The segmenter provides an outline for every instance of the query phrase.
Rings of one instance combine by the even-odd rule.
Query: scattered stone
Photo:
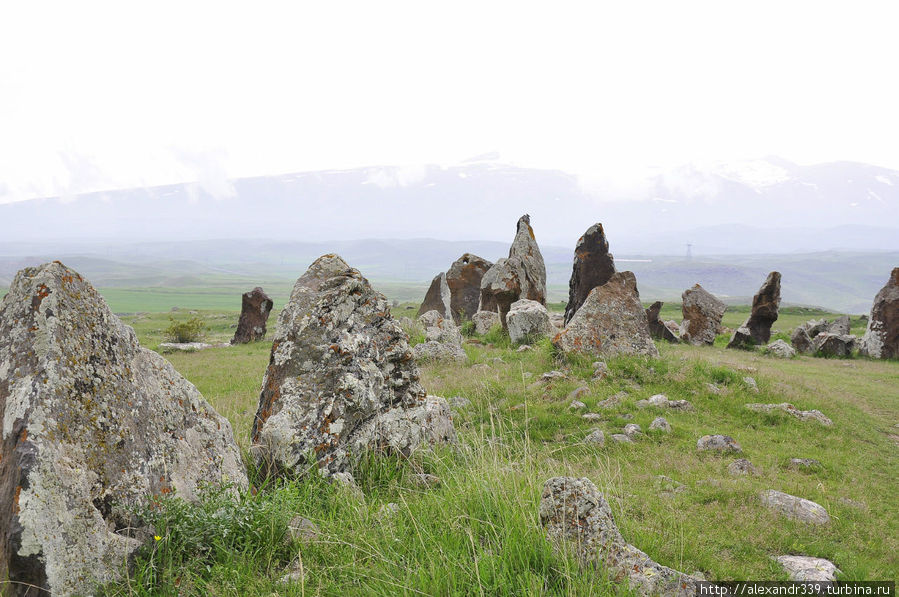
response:
[[[724,313],[726,308],[725,304],[697,284],[682,293],[682,313],[684,320],[683,331],[681,335],[681,339],[694,345],[713,344]]]
[[[579,238],[575,249],[572,273],[569,284],[569,297],[564,316],[564,324],[568,324],[572,319],[579,308],[583,305],[591,291],[596,287],[604,285],[616,273],[613,257],[608,251],[609,246],[601,223],[596,223],[588,228],[584,235]]]
[[[450,312],[454,320],[459,325],[463,319],[472,319],[478,309],[480,297],[480,288],[482,279],[493,263],[473,254],[465,253],[453,263],[446,273],[445,278],[450,294]]]
[[[756,380],[752,377],[743,377],[743,382],[755,393],[759,393],[759,389]]]
[[[633,443],[632,438],[627,435],[623,434],[612,434],[611,437],[612,440],[618,443]]]
[[[661,417],[656,417],[649,426],[649,430],[653,431],[657,430],[666,433],[671,433],[671,427],[665,418]]]
[[[712,383],[706,383],[706,386],[709,392],[713,394],[718,395],[722,394],[725,390],[721,388],[719,388],[716,384]]]
[[[641,551],[624,540],[615,524],[609,504],[591,481],[585,478],[557,477],[548,480],[544,486],[539,512],[541,523],[546,529],[549,540],[559,549],[567,548],[575,550],[575,555],[583,566],[594,566],[601,561],[610,578],[625,579],[633,591],[641,595],[658,595],[668,597],[683,597],[692,596],[697,593],[696,578],[658,564]]]
[[[572,410],[581,410],[586,408],[586,404],[582,402],[577,400],[573,400],[570,405],[569,408]]]
[[[192,502],[203,486],[233,482],[235,489],[248,487],[247,477],[230,423],[208,404],[193,385],[186,380],[161,355],[140,346],[133,330],[112,313],[103,297],[80,275],[58,261],[19,270],[0,304],[0,560],[0,592],[12,595],[91,595],[100,584],[118,582],[125,571],[123,564],[154,534],[132,511],[148,504],[152,497],[174,492]]]
[[[816,421],[826,426],[832,426],[832,421],[818,410],[801,411],[793,405],[789,403],[769,404],[751,403],[745,405],[745,408],[757,412],[761,412],[770,413],[776,410],[782,411],[802,421]]]
[[[541,381],[547,383],[567,379],[567,375],[560,371],[554,370],[544,373],[541,377]]]
[[[584,443],[596,445],[600,447],[604,446],[605,442],[605,437],[603,431],[599,429],[594,429],[591,433],[584,438]]]
[[[242,307],[236,331],[230,343],[235,345],[263,340],[266,333],[266,325],[273,306],[273,302],[261,287],[255,287],[253,290],[242,295]]]
[[[825,559],[806,556],[794,555],[784,555],[775,557],[776,561],[781,564],[788,573],[791,581],[808,582],[828,582],[836,580],[836,574],[841,572],[833,563]]]
[[[739,453],[743,451],[737,442],[732,437],[724,435],[717,434],[715,435],[706,435],[700,438],[697,442],[697,449],[701,451],[735,452]]]
[[[759,473],[758,469],[747,459],[743,458],[731,462],[728,466],[728,472],[731,476],[758,475]]]
[[[672,343],[676,343],[680,342],[680,331],[676,324],[674,328],[670,327],[667,322],[663,322],[659,320],[659,313],[664,303],[660,301],[656,301],[650,307],[646,309],[647,318],[650,334],[654,338],[664,340]]]
[[[586,386],[581,386],[569,393],[568,398],[573,400],[579,398],[588,394],[590,389]]]
[[[445,317],[441,315],[435,310],[431,310],[418,317],[417,324],[424,329],[425,335],[427,341],[434,341],[446,344],[461,345],[462,339],[461,332],[450,317]]]
[[[443,272],[434,277],[431,284],[428,289],[422,304],[419,309],[418,316],[420,317],[431,311],[436,311],[440,317],[452,319],[451,298],[450,291],[445,273]]]
[[[625,413],[617,415],[619,419],[626,420],[631,420],[634,418],[633,414],[629,413]]]
[[[842,497],[838,499],[840,503],[853,508],[860,510],[867,510],[868,506],[863,502],[858,501],[848,498]]]
[[[790,458],[789,467],[798,470],[809,470],[823,467],[822,466],[819,460],[807,458]]]
[[[518,220],[515,238],[510,249],[508,258],[499,259],[484,275],[481,281],[479,311],[498,311],[500,322],[505,330],[506,316],[512,303],[522,298],[536,301],[545,305],[546,299],[546,272],[544,262],[531,227],[529,215],[524,215]]]
[[[520,299],[512,304],[506,316],[506,325],[511,341],[515,343],[534,341],[548,336],[554,333],[554,329],[550,321],[548,313],[544,305],[536,301],[525,299]]]
[[[685,400],[677,400],[671,401],[663,394],[658,394],[650,397],[649,399],[637,401],[636,405],[639,408],[653,407],[668,408],[678,410],[683,410],[687,411],[693,409],[692,404]]]
[[[440,342],[432,340],[415,345],[411,351],[415,360],[420,362],[439,361],[450,361],[463,362],[467,361],[468,357],[461,345]]]
[[[553,345],[564,352],[581,352],[599,355],[613,355],[620,354],[658,356],[658,351],[649,333],[645,310],[640,302],[635,276],[632,272],[616,273],[603,285],[594,288],[563,330],[553,338]]]
[[[682,484],[664,475],[657,475],[654,482],[656,490],[664,495],[671,496],[675,494],[685,492],[687,488]]]
[[[818,504],[809,500],[790,495],[776,490],[768,490],[761,493],[760,497],[763,505],[791,519],[812,524],[824,524],[829,522],[830,517],[824,508]]]
[[[500,324],[499,314],[491,311],[477,311],[472,317],[475,327],[475,332],[480,335],[485,335],[496,325]]]
[[[623,430],[625,435],[632,439],[642,434],[642,430],[639,424],[630,423],[632,424],[626,424]]]
[[[212,344],[201,342],[173,343],[169,342],[163,342],[158,345],[159,351],[164,353],[179,352],[196,352],[207,349],[212,348]]]
[[[464,397],[460,396],[454,396],[447,401],[451,408],[462,409],[467,407],[471,404],[470,400]]]
[[[628,393],[624,391],[620,391],[615,394],[604,400],[599,402],[596,407],[604,409],[612,408],[621,404],[623,400],[627,397]]]
[[[781,274],[775,271],[770,273],[753,299],[751,313],[749,317],[734,334],[727,348],[749,348],[759,344],[765,344],[770,340],[772,323],[777,320],[781,294]]]
[[[874,358],[886,359],[899,357],[899,267],[892,269],[890,278],[887,283],[878,293],[875,298],[864,336],[861,343],[861,354]]]
[[[320,532],[318,527],[315,523],[308,519],[298,515],[291,519],[288,525],[287,533],[289,538],[292,542],[306,542],[315,540],[319,536]]]
[[[252,448],[258,464],[269,474],[289,473],[301,476],[314,462],[307,461],[313,453],[321,475],[351,470],[355,460],[372,451],[388,452],[406,456],[418,449],[456,441],[449,406],[442,398],[427,396],[420,383],[420,375],[404,333],[390,314],[385,296],[373,290],[367,280],[336,255],[330,254],[318,258],[298,281],[281,313],[252,431]]]
[[[438,476],[426,473],[418,473],[410,475],[410,479],[413,484],[419,487],[427,489],[433,488],[441,485],[442,481]]]
[[[597,421],[602,419],[602,415],[601,415],[597,413],[587,413],[583,415],[582,414],[582,418],[589,421]]]
[[[850,356],[856,345],[858,338],[853,335],[843,335],[826,332],[820,333],[813,339],[813,352],[826,356],[845,357]]]
[[[531,346],[527,344],[522,344],[524,345],[519,346],[516,352],[521,353],[526,352],[532,350]]]
[[[593,363],[594,372],[592,376],[592,380],[599,380],[604,379],[609,376],[610,370],[608,366],[604,361],[598,361]]]
[[[782,339],[778,339],[766,347],[768,353],[779,358],[791,358],[796,355],[796,351]]]

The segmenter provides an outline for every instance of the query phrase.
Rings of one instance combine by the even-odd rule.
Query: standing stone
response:
[[[314,464],[322,475],[348,474],[356,460],[369,451],[386,451],[406,456],[418,448],[456,440],[448,405],[443,398],[426,397],[405,333],[391,316],[385,296],[373,290],[367,279],[336,255],[330,254],[319,257],[296,283],[290,298],[281,313],[252,431],[252,442],[257,461],[268,474],[301,475]]]
[[[528,215],[524,215],[518,220],[515,238],[510,249],[508,258],[499,259],[484,275],[481,281],[480,311],[496,311],[505,330],[506,316],[512,303],[520,299],[534,300],[545,306],[546,300],[546,270]]]
[[[230,344],[240,344],[263,340],[266,333],[266,323],[273,306],[273,302],[266,294],[261,287],[256,287],[252,291],[242,294],[242,308],[237,328]]]
[[[582,566],[601,566],[611,579],[627,581],[631,590],[640,595],[671,596],[684,597],[696,595],[696,578],[659,564],[651,559],[647,554],[625,541],[614,521],[609,503],[588,478],[556,477],[545,482],[539,510],[540,519],[550,541],[559,549],[566,547],[573,550],[576,557]]]
[[[677,344],[680,340],[679,335],[674,332],[671,326],[659,319],[660,310],[664,303],[660,301],[656,301],[650,307],[646,309],[646,313],[650,334],[653,338],[662,339]]]
[[[899,267],[893,269],[889,280],[876,296],[874,302],[868,322],[865,334],[861,342],[861,353],[869,357],[882,359],[899,358]]]
[[[682,312],[684,319],[682,339],[694,345],[713,344],[724,313],[726,308],[725,304],[697,284],[696,285],[682,294]]]
[[[535,301],[525,299],[521,299],[512,304],[506,318],[507,327],[512,342],[528,342],[549,336],[554,332],[547,310],[543,305]]]
[[[224,481],[246,488],[247,478],[230,426],[164,358],[140,346],[132,328],[121,323],[90,283],[58,261],[19,271],[0,307],[0,584],[10,581],[0,592],[10,595],[92,595],[97,585],[118,581],[129,558],[153,532],[131,514],[131,508],[146,505],[152,497],[172,493],[192,501],[203,485],[219,485]]]
[[[564,316],[564,324],[568,323],[583,304],[593,288],[603,285],[616,273],[613,257],[608,251],[609,246],[601,223],[595,223],[578,240],[575,250],[572,273],[569,284],[569,297]]]
[[[440,272],[432,281],[418,312],[418,317],[432,310],[436,311],[443,317],[450,317],[452,312],[451,305],[451,297],[446,274]]]
[[[478,310],[480,295],[481,282],[485,273],[492,267],[493,263],[473,254],[465,253],[451,265],[450,269],[446,273],[445,280],[450,292],[450,311],[454,320],[458,325],[463,319],[471,319]]]
[[[658,351],[650,336],[645,310],[640,302],[635,276],[631,271],[615,273],[604,285],[594,288],[563,331],[554,337],[553,345],[565,352],[580,352],[598,355],[610,355],[621,354],[658,356]]]
[[[780,290],[781,274],[775,271],[770,273],[758,292],[753,299],[751,313],[749,317],[744,323],[734,334],[727,348],[744,348],[767,343],[770,339],[772,323],[777,320],[780,300]]]

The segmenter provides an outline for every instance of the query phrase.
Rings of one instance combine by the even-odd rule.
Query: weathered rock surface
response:
[[[734,452],[738,453],[743,451],[737,442],[731,436],[717,434],[715,435],[706,435],[701,437],[697,442],[697,450],[704,451]]]
[[[481,281],[481,292],[478,310],[485,311],[497,311],[504,329],[506,325],[506,315],[512,303],[520,299],[530,299],[545,305],[546,299],[546,274],[545,265],[530,224],[529,215],[524,215],[518,220],[515,238],[510,249],[509,257],[497,261],[484,275]]]
[[[827,582],[836,580],[836,575],[840,571],[833,563],[826,559],[806,556],[794,555],[777,556],[775,560],[782,565],[789,575],[791,580],[795,581],[816,582]]]
[[[750,316],[734,334],[727,348],[747,348],[757,345],[767,343],[770,339],[772,323],[777,320],[781,294],[781,274],[775,271],[770,273],[753,299]]]
[[[588,444],[596,445],[602,447],[605,443],[605,437],[603,431],[599,429],[594,429],[591,433],[587,435],[583,441]]]
[[[664,303],[660,301],[656,301],[650,307],[646,309],[646,313],[650,334],[654,338],[665,340],[669,342],[676,343],[680,342],[679,328],[672,329],[667,323],[659,320],[659,313]]]
[[[500,323],[499,314],[493,311],[478,311],[471,317],[475,325],[475,332],[480,335],[487,334],[491,328]]]
[[[443,316],[433,309],[420,316],[417,320],[418,325],[424,330],[427,341],[434,341],[447,344],[461,345],[462,341],[462,336],[460,330],[455,324],[452,318]]]
[[[273,306],[273,302],[261,287],[255,287],[253,290],[242,295],[242,306],[237,328],[230,344],[240,344],[259,341],[265,338],[267,321]]]
[[[608,251],[609,246],[601,223],[596,223],[588,228],[584,235],[579,238],[575,249],[572,273],[569,284],[569,297],[564,316],[564,324],[568,324],[585,301],[593,288],[604,285],[616,273],[613,257]]]
[[[890,279],[875,297],[865,333],[861,343],[861,354],[874,358],[899,358],[899,267],[892,270]]]
[[[812,524],[825,524],[829,522],[830,517],[824,508],[818,504],[809,500],[790,495],[776,490],[766,490],[759,495],[763,505],[791,519]]]
[[[745,408],[757,412],[764,412],[769,413],[776,410],[784,412],[802,421],[816,421],[826,426],[830,426],[834,423],[820,411],[814,410],[803,411],[789,403],[769,404],[751,403],[745,405]]]
[[[642,435],[642,430],[639,424],[631,423],[626,425],[623,429],[624,434],[633,439],[641,435]]]
[[[36,595],[45,591],[60,595],[92,594],[97,584],[117,581],[127,559],[152,533],[131,515],[129,508],[147,503],[151,496],[175,492],[187,499],[195,499],[200,486],[228,481],[245,488],[248,480],[228,421],[214,411],[197,390],[159,355],[140,346],[133,330],[113,315],[103,298],[77,273],[58,262],[20,270],[0,306],[0,581],[11,580],[9,595]]]
[[[848,315],[843,315],[838,318],[828,325],[827,330],[830,333],[845,335],[850,334],[851,328],[851,323]]]
[[[551,335],[555,331],[550,321],[547,310],[544,305],[536,301],[525,299],[520,299],[512,304],[506,318],[506,325],[511,340],[516,343],[533,341]]]
[[[640,302],[634,273],[628,271],[616,273],[603,285],[594,288],[569,322],[566,328],[553,338],[553,345],[565,352],[580,352],[598,355],[610,355],[621,354],[658,356],[658,351],[650,335],[645,311]]]
[[[789,467],[798,470],[806,469],[805,470],[820,468],[822,466],[819,460],[808,458],[791,458],[790,460]]]
[[[163,342],[158,345],[159,351],[164,353],[179,352],[196,352],[208,349],[213,347],[212,344],[201,342],[187,342],[183,343]]]
[[[471,319],[478,310],[480,295],[481,282],[485,273],[492,267],[493,263],[473,254],[465,253],[451,265],[450,269],[446,272],[445,279],[450,295],[450,312],[457,325],[464,318]]]
[[[656,394],[645,400],[641,400],[637,401],[636,406],[639,408],[655,407],[689,411],[692,407],[691,403],[685,400],[669,400],[664,394]]]
[[[413,358],[418,362],[449,361],[453,361],[461,363],[467,361],[468,357],[461,345],[440,342],[431,340],[415,345],[412,349]]]
[[[446,273],[442,272],[434,277],[431,284],[428,289],[422,304],[419,309],[418,314],[419,317],[430,311],[436,311],[440,316],[452,319],[451,296]]]
[[[796,351],[782,339],[779,339],[769,344],[766,348],[769,354],[779,358],[791,358],[796,355]]]
[[[682,293],[682,314],[684,318],[683,329],[681,339],[694,345],[713,344],[724,313],[726,308],[725,304],[697,284]]]
[[[350,471],[356,459],[369,451],[386,451],[406,456],[416,449],[456,440],[448,404],[440,397],[426,397],[405,333],[391,316],[384,296],[373,290],[365,278],[336,255],[330,254],[318,258],[297,282],[280,316],[251,437],[257,461],[271,474],[301,475],[314,464],[324,476]]]
[[[600,568],[608,572],[609,577],[617,581],[626,581],[632,590],[641,595],[653,595],[685,597],[695,595],[697,578],[658,564],[646,554],[624,540],[615,523],[608,503],[589,478],[555,477],[545,483],[539,511],[540,519],[550,540],[560,549],[564,546],[574,550],[576,556],[582,565]]]
[[[758,475],[759,473],[758,469],[747,459],[743,458],[731,462],[728,466],[728,472],[731,476]]]
[[[824,356],[834,356],[841,357],[850,356],[856,345],[858,338],[853,335],[843,335],[826,332],[820,333],[813,339],[813,352],[818,353]]]
[[[660,431],[666,433],[671,433],[671,426],[665,418],[661,417],[656,417],[649,426],[649,430],[654,431]]]

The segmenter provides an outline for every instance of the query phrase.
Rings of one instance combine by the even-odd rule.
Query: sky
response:
[[[559,168],[590,177],[627,178],[651,167],[778,155],[802,164],[846,159],[899,169],[899,82],[895,64],[899,43],[895,30],[899,8],[895,2],[757,1],[493,2],[223,2],[7,2],[0,5],[0,203],[36,197],[197,180],[226,194],[228,178],[374,165],[452,164],[489,151],[516,165]]]

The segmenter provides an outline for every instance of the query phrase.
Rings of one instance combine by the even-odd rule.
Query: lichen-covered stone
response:
[[[890,278],[887,283],[876,295],[864,336],[861,343],[861,354],[874,358],[899,358],[899,267],[892,269]]]
[[[441,317],[451,318],[452,315],[450,290],[447,281],[446,273],[442,272],[434,277],[431,284],[428,289],[422,304],[418,312],[419,317],[430,311],[436,311]]]
[[[853,335],[825,332],[817,334],[812,341],[814,352],[824,356],[832,356],[843,357],[850,356],[856,345],[858,338]]]
[[[716,434],[702,436],[697,442],[697,449],[701,451],[734,452],[738,453],[742,451],[740,446],[731,436]]]
[[[791,581],[810,582],[828,582],[837,580],[835,574],[841,572],[833,563],[826,559],[807,556],[795,555],[782,555],[775,558],[776,561],[782,565],[789,575]]]
[[[450,308],[454,321],[458,324],[463,319],[471,319],[478,310],[480,298],[480,289],[481,281],[485,273],[492,267],[493,263],[473,254],[465,253],[452,264],[445,277],[450,293]]]
[[[762,412],[769,413],[775,411],[782,411],[802,421],[816,421],[826,426],[830,426],[834,423],[820,411],[814,410],[803,411],[789,403],[768,404],[756,403],[745,404],[745,408],[757,412]]]
[[[827,524],[830,520],[830,516],[823,507],[812,501],[775,490],[768,490],[761,493],[760,498],[763,505],[791,519],[812,524]]]
[[[796,351],[782,339],[778,339],[767,346],[766,349],[767,353],[778,358],[791,358],[796,355]]]
[[[613,581],[627,582],[630,588],[638,594],[647,595],[687,597],[696,594],[696,578],[656,563],[645,553],[625,541],[613,519],[610,506],[604,497],[588,478],[556,477],[545,482],[539,510],[540,519],[550,540],[560,549],[566,546],[574,551],[575,555],[582,565],[599,568],[606,572]]]
[[[480,335],[485,335],[496,325],[500,324],[499,313],[492,311],[477,311],[472,318],[475,326],[475,332]]]
[[[237,328],[230,344],[246,343],[263,340],[266,333],[266,324],[274,303],[260,287],[256,287],[252,291],[242,294],[242,308]]]
[[[0,563],[0,579],[11,581],[9,594],[26,594],[28,585],[59,595],[92,594],[96,585],[117,580],[125,563],[150,532],[128,509],[146,504],[153,497],[173,492],[194,500],[201,485],[231,483],[244,488],[248,482],[230,426],[164,358],[140,346],[133,330],[115,317],[97,291],[77,273],[58,262],[20,270],[0,306]]]
[[[614,274],[604,285],[593,288],[585,301],[577,311],[564,330],[555,336],[552,344],[564,352],[579,352],[598,355],[613,355],[620,354],[658,356],[658,351],[649,333],[645,310],[640,302],[635,276],[632,272],[627,271]]]
[[[694,345],[713,344],[724,313],[726,309],[726,305],[703,288],[698,284],[682,293],[682,313],[684,321],[681,339]]]
[[[355,461],[369,450],[382,450],[408,456],[414,449],[456,440],[446,400],[434,397],[427,399],[406,335],[391,315],[385,297],[374,290],[366,279],[336,255],[330,254],[318,258],[297,282],[288,301],[280,315],[252,432],[253,449],[259,463],[271,474],[282,473],[298,475],[315,465],[323,475],[350,472]]]
[[[572,273],[569,284],[569,297],[564,316],[564,323],[567,324],[586,300],[593,288],[605,284],[616,273],[613,256],[608,252],[609,246],[601,223],[596,223],[588,228],[584,235],[579,238],[575,249]]]
[[[507,327],[510,338],[515,343],[532,341],[549,336],[555,332],[545,306],[538,302],[526,299],[520,299],[512,304],[506,318]]]

